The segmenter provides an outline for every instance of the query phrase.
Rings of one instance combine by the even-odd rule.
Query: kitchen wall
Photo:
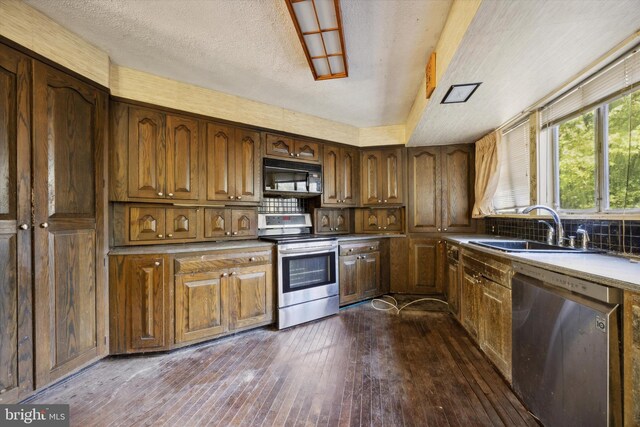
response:
[[[565,230],[565,236],[576,235],[576,231],[581,224],[588,232],[591,240],[589,244],[590,248],[600,249],[616,253],[628,253],[640,256],[640,221],[630,221],[598,219],[563,219],[562,223]],[[546,241],[546,234],[547,226],[538,222],[538,219],[522,218],[502,218],[492,217],[485,219],[485,232],[489,234],[540,241]],[[553,225],[553,221],[549,218],[547,221]]]

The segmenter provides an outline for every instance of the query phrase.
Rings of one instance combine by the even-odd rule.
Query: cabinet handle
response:
[[[231,234],[231,233],[227,231],[226,233],[225,231],[225,235],[227,235],[227,236]]]
[[[168,192],[168,197],[173,197],[174,195],[174,194],[170,192],[169,194]]]
[[[361,259],[360,255],[359,257],[358,255],[356,259],[358,260]]]
[[[165,237],[161,234],[158,234],[157,236],[158,238],[162,238]]]
[[[232,234],[233,236],[234,234],[234,236],[238,234],[237,230],[236,232],[235,230]]]
[[[379,230],[382,228],[379,226],[378,229]]]
[[[293,151],[291,154],[290,152],[290,156],[294,156],[294,155]]]
[[[234,196],[229,196],[229,199],[234,199]]]
[[[49,224],[46,222],[42,223],[40,225],[41,228],[45,229],[49,227]]]
[[[441,228],[438,228],[437,231],[440,232],[441,230]]]
[[[249,261],[250,260],[252,262],[256,261],[256,257],[250,257]]]
[[[26,230],[30,227],[26,224],[20,224],[18,228],[22,230]]]
[[[447,228],[444,228],[445,233],[447,230]]]
[[[242,200],[242,196],[236,196],[236,199],[240,200],[241,198]]]
[[[300,156],[299,152],[297,155],[296,153],[296,157],[300,157]]]
[[[161,197],[165,195],[164,194],[163,192],[158,192],[157,195]]]
[[[388,228],[386,226],[382,228],[385,230]]]
[[[374,250],[374,246],[370,246],[369,248],[370,250]]]
[[[378,203],[381,203],[382,201],[383,200],[378,200]]]
[[[222,277],[228,277],[228,272],[227,274],[226,272],[222,274]]]
[[[360,259],[366,259],[366,256],[364,255],[360,257],[362,258]]]
[[[168,234],[167,236],[168,238],[172,238],[174,236],[172,234]]]
[[[387,203],[387,200],[385,198],[384,203]]]
[[[154,266],[158,267],[159,265],[160,267],[160,262],[159,261],[155,261],[154,264]]]
[[[334,228],[330,228],[330,231],[334,231]]]
[[[351,248],[347,251],[352,252],[353,252],[353,248]]]
[[[234,270],[231,274],[231,276],[236,276],[237,274],[236,270],[235,272]]]

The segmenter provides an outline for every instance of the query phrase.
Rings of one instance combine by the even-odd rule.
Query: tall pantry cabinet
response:
[[[106,305],[105,228],[105,160],[108,98],[104,91],[0,44],[0,326],[0,404],[19,401],[35,388],[40,388],[106,354]]]

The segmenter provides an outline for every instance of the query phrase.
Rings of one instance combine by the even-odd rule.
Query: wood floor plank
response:
[[[443,312],[406,311],[398,314],[373,310],[367,303],[341,310],[339,315],[280,331],[264,328],[169,353],[146,356],[108,358],[29,399],[30,403],[69,403],[72,426],[130,426],[143,425],[187,427],[205,425],[238,426],[473,426],[496,425],[533,426],[537,424],[495,369],[451,316]]]

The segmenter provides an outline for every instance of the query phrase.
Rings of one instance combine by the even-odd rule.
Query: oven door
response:
[[[328,297],[338,295],[338,268],[337,264],[338,250],[338,244],[334,241],[327,241],[323,242],[315,242],[295,243],[278,246],[278,304],[280,308]]]

